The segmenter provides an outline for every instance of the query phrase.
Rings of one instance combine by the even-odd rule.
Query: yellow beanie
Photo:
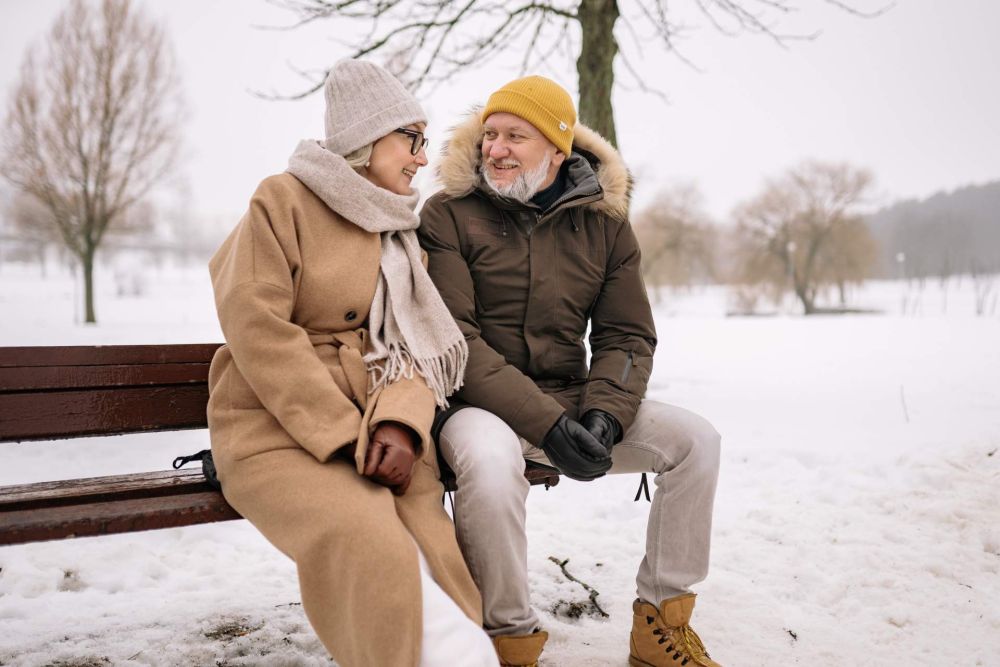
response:
[[[571,152],[576,122],[576,114],[573,102],[567,91],[550,79],[541,76],[534,75],[512,81],[491,95],[480,117],[483,122],[492,114],[503,112],[510,113],[524,119],[533,125],[561,151],[568,156]]]

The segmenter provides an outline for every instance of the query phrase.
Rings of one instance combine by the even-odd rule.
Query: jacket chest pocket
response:
[[[483,218],[471,217],[467,220],[466,231],[470,252],[474,254],[490,248],[518,248],[527,246],[527,241],[510,222],[502,219],[497,220]]]
[[[478,312],[494,314],[504,312],[520,303],[522,310],[530,279],[529,248],[528,241],[507,221],[480,218],[469,218],[466,227],[467,245],[465,256],[474,284]]]

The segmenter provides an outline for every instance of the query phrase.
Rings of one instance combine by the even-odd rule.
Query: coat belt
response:
[[[354,396],[352,397],[360,406],[362,410],[366,410],[368,399],[368,374],[363,356],[367,340],[367,329],[358,329],[340,332],[326,333],[309,333],[308,337],[313,346],[330,345],[337,349],[341,369]]]

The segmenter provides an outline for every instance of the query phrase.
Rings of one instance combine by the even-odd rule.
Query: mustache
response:
[[[521,166],[519,161],[513,160],[500,160],[498,161],[491,157],[487,157],[486,163],[489,165],[503,168],[512,167],[517,167]]]

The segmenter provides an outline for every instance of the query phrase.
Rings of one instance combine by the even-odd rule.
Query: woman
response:
[[[261,182],[243,218],[209,263],[225,345],[211,364],[208,417],[214,457],[226,500],[297,564],[304,610],[320,639],[340,666],[497,664],[495,653],[481,627],[481,601],[456,544],[453,525],[445,513],[430,428],[435,405],[460,386],[467,354],[465,342],[427,275],[415,235],[417,193],[409,184],[418,169],[426,165],[423,109],[396,79],[374,64],[350,60],[338,62],[326,80],[326,141],[302,141],[291,157],[287,172]]]

